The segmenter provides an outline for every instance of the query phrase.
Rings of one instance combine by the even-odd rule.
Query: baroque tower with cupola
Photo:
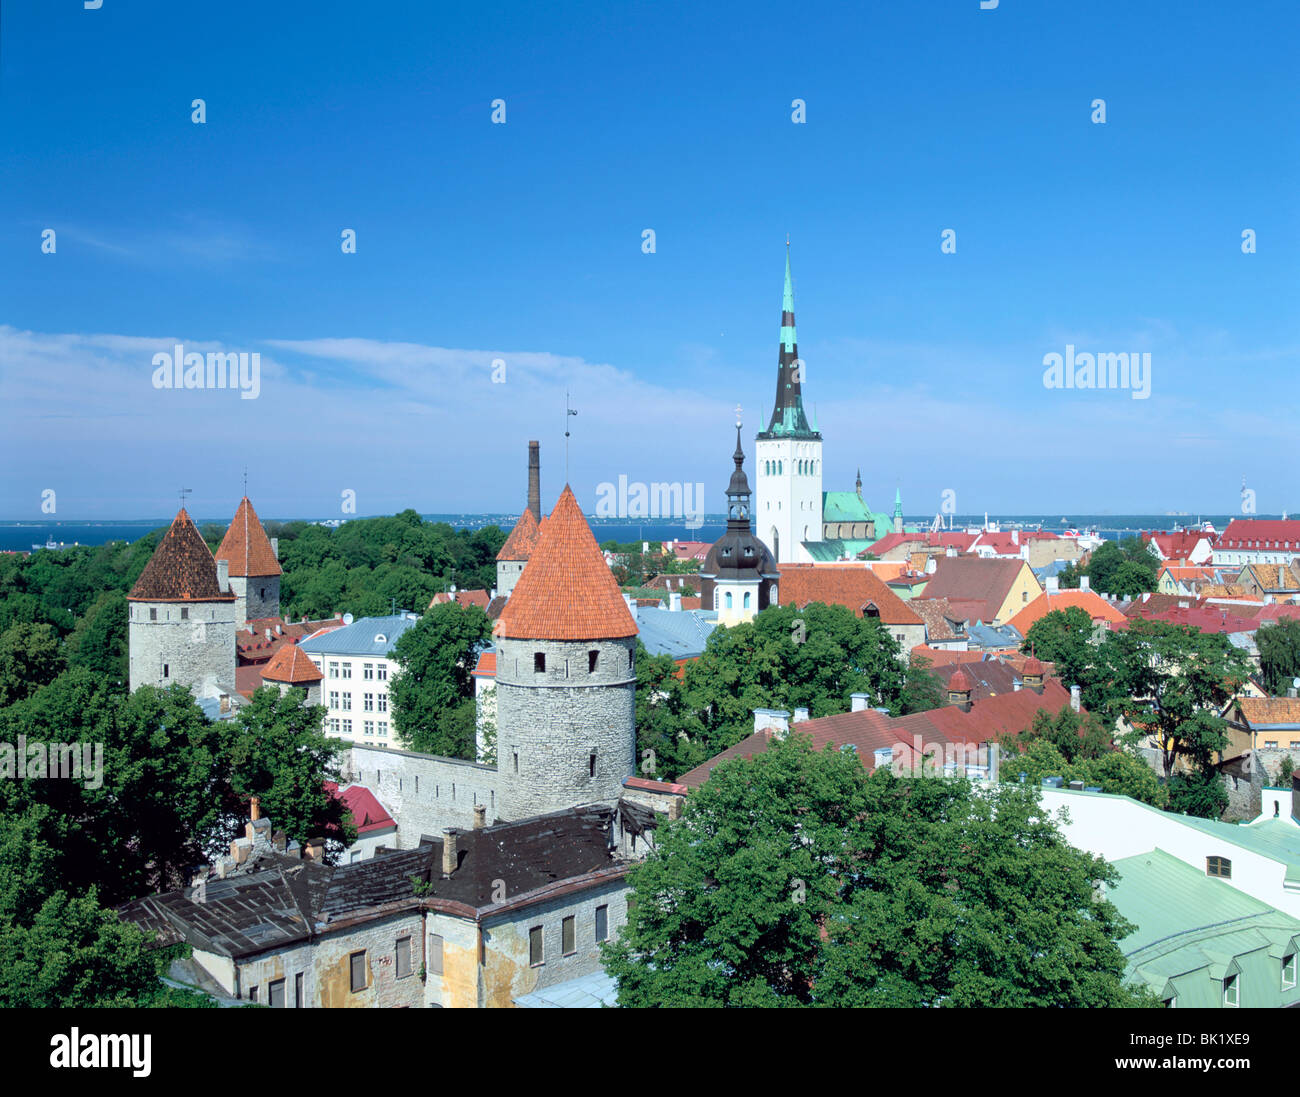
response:
[[[822,435],[808,419],[802,400],[802,384],[805,374],[804,362],[798,356],[788,241],[787,245],[775,404],[767,429],[757,435],[754,530],[770,549],[776,562],[810,562],[812,558],[803,543],[823,540]]]

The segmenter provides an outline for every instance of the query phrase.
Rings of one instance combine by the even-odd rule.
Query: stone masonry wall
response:
[[[214,679],[233,688],[235,681],[235,606],[233,602],[185,603],[129,602],[129,653],[130,687],[133,691],[143,684],[164,686],[177,682],[190,687],[198,695],[205,678]],[[157,620],[150,620],[150,609],[157,611]],[[169,672],[163,677],[164,664]]]
[[[372,791],[398,824],[397,845],[402,849],[417,848],[422,833],[437,837],[445,827],[473,827],[473,805],[482,804],[487,808],[486,825],[501,820],[497,769],[463,760],[445,758],[390,748],[353,745],[348,749],[342,760],[345,782],[362,785]]]
[[[618,801],[622,779],[634,773],[635,729],[635,668],[631,658],[635,639],[566,642],[505,639],[498,640],[497,677],[498,731],[497,753],[503,818],[518,819],[586,803]],[[535,654],[545,656],[545,671],[535,672]],[[590,651],[598,652],[596,672],[588,671]],[[589,766],[592,754],[597,758],[594,777]]]

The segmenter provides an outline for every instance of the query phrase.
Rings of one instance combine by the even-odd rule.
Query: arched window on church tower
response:
[[[729,609],[733,608],[733,600],[731,591],[725,594],[725,608]]]
[[[751,605],[751,596],[750,592],[745,592],[743,595],[743,608],[748,609]]]

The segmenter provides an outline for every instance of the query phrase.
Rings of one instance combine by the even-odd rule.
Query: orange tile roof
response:
[[[1015,629],[1023,636],[1027,636],[1031,626],[1050,612],[1063,611],[1072,607],[1081,608],[1094,622],[1101,618],[1112,625],[1126,621],[1125,616],[1109,602],[1091,590],[1068,589],[1057,592],[1046,592],[1037,597],[1006,623]]]
[[[476,667],[471,673],[476,677],[496,677],[496,651],[484,651],[480,653]]]
[[[283,646],[261,671],[264,680],[300,685],[310,684],[322,680],[324,676],[307,655],[300,650],[296,644],[289,643]]]
[[[813,602],[845,606],[862,618],[865,605],[873,604],[885,624],[922,625],[923,620],[868,567],[861,565],[780,564],[778,592],[780,604],[801,607]]]
[[[490,601],[490,593],[486,590],[479,589],[451,592],[441,592],[433,595],[428,608],[432,608],[436,605],[447,604],[454,602],[462,607],[473,605],[486,610]]]
[[[533,549],[494,630],[498,635],[510,638],[566,640],[587,640],[635,637],[637,626],[568,484],[545,522],[538,545]]]
[[[241,501],[234,517],[215,555],[218,560],[227,560],[229,564],[229,575],[235,577],[260,577],[281,575],[282,571],[268,538],[249,499],[245,496]]]
[[[1241,698],[1238,703],[1247,722],[1253,726],[1263,726],[1279,724],[1300,724],[1300,699],[1281,697],[1269,697],[1265,698]]]
[[[129,594],[128,600],[166,602],[211,601],[235,601],[234,592],[221,593],[218,585],[216,561],[185,509],[181,508]]]
[[[515,525],[496,557],[497,561],[527,561],[540,541],[540,529],[539,524],[530,509],[526,509]]]

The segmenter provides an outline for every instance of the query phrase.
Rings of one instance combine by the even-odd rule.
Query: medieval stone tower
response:
[[[528,505],[503,545],[497,557],[497,595],[508,599],[539,539],[539,525],[541,521],[539,441],[529,441]]]
[[[268,538],[249,499],[245,495],[215,556],[216,560],[228,563],[230,585],[236,599],[236,628],[244,628],[250,619],[279,617],[280,611],[280,579],[282,570],[278,562],[277,544]]]
[[[501,818],[514,820],[591,802],[616,803],[622,792],[622,781],[635,772],[635,639],[638,629],[570,488],[566,485],[495,627],[498,718],[497,751]]]
[[[223,689],[235,689],[235,597],[226,574],[226,562],[217,563],[185,509],[181,508],[129,595],[129,675],[131,691],[143,685],[167,686],[176,681],[191,688],[196,696],[214,696]]]
[[[757,487],[752,527],[779,562],[811,562],[811,557],[802,543],[823,541],[822,436],[809,422],[802,403],[803,362],[798,356],[789,255],[787,243],[776,398],[768,428],[757,436],[755,470]]]

